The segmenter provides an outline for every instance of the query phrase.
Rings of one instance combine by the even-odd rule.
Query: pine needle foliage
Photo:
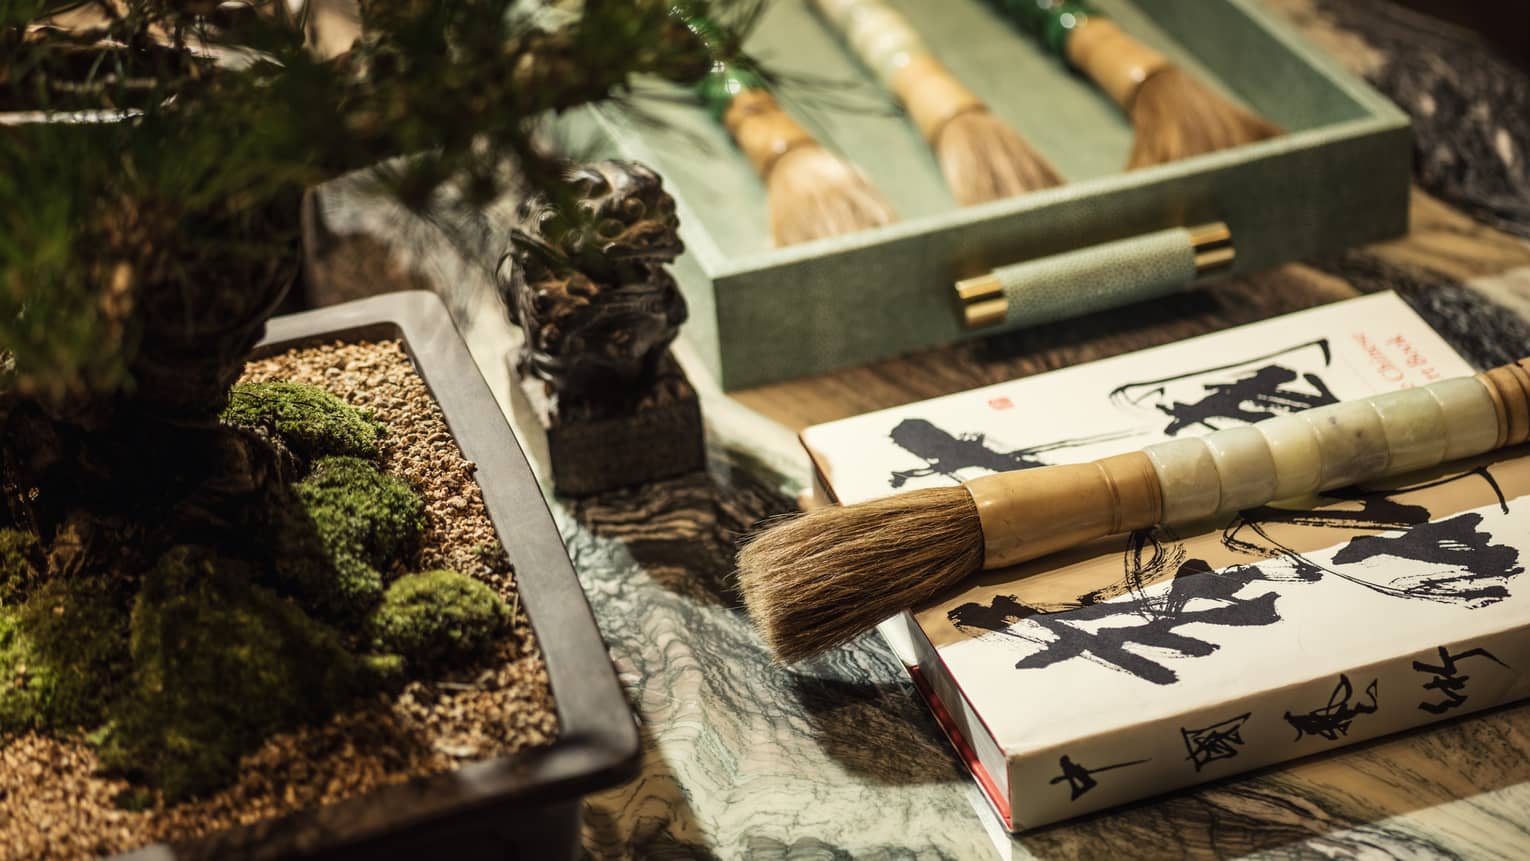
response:
[[[9,389],[50,404],[52,412],[99,416],[96,402],[138,393],[157,410],[216,414],[223,390],[293,271],[296,200],[303,190],[330,178],[384,163],[385,188],[419,209],[449,183],[483,205],[502,192],[504,159],[518,158],[530,180],[565,201],[560,165],[533,145],[535,126],[546,115],[628,94],[635,75],[695,82],[711,65],[706,47],[671,15],[666,0],[585,0],[579,12],[517,0],[362,0],[363,35],[349,51],[326,61],[305,47],[302,13],[289,12],[285,0],[0,0],[0,110],[28,110],[51,121],[0,125],[0,348],[8,353]],[[177,354],[201,353],[209,362],[194,386],[161,398],[145,389],[165,382],[139,360],[169,338]]]

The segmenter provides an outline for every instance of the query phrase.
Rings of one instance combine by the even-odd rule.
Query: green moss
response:
[[[127,614],[115,604],[110,592],[91,580],[62,579],[40,586],[20,608],[0,608],[0,733],[96,725],[103,719],[105,706],[126,675],[128,663]]]
[[[0,607],[0,733],[20,732],[34,728],[42,723],[39,704],[47,688],[51,686],[51,669],[44,669],[31,640],[22,629],[18,611],[12,608]],[[38,678],[38,669],[44,673]]]
[[[339,633],[313,619],[292,603],[251,582],[252,573],[246,564],[217,557],[207,549],[179,546],[164,555],[146,577],[131,612],[132,688],[112,708],[110,729],[100,737],[102,762],[110,768],[147,779],[174,801],[223,785],[235,776],[239,759],[274,733],[323,719],[373,683],[372,675],[363,663],[345,650]]]
[[[427,666],[461,660],[482,654],[509,622],[510,610],[503,600],[486,584],[452,571],[438,570],[401,577],[389,586],[381,604],[369,619],[369,628],[377,648]]]
[[[0,606],[13,606],[20,603],[38,579],[38,571],[36,566],[37,538],[32,532],[17,529],[0,529]]]
[[[384,653],[363,655],[361,659],[367,670],[380,684],[389,685],[397,683],[406,678],[406,667],[404,658],[400,655]]]
[[[331,457],[318,460],[308,476],[295,487],[315,522],[326,536],[352,544],[357,553],[373,565],[384,565],[396,557],[417,538],[424,523],[424,505],[420,498],[404,480],[382,472],[364,460],[352,457]]]
[[[296,454],[306,459],[328,455],[346,455],[373,458],[379,454],[378,444],[385,434],[385,427],[371,419],[370,413],[350,406],[331,393],[319,387],[289,382],[240,383],[231,389],[228,404],[220,417],[225,423],[248,428],[263,428],[277,436]]]
[[[357,620],[382,599],[384,573],[417,538],[424,521],[424,503],[404,481],[381,472],[366,461],[351,457],[330,457],[317,460],[307,478],[295,485],[293,504],[277,512],[275,569],[278,588],[297,594],[309,606],[327,618]]]
[[[25,602],[0,606],[0,734],[40,729],[87,728],[105,767],[135,780],[122,803],[143,803],[155,789],[173,802],[224,786],[236,776],[240,760],[274,734],[324,720],[360,695],[402,682],[410,669],[428,669],[483,653],[509,621],[510,611],[489,587],[454,572],[436,571],[402,577],[385,591],[383,573],[397,566],[424,527],[424,504],[405,482],[354,456],[320,457],[280,504],[267,511],[264,527],[283,526],[263,540],[271,554],[247,561],[225,557],[210,548],[177,545],[136,581],[138,593],[130,597],[89,578],[36,579],[34,541],[0,532],[0,570],[7,584],[24,583]]]

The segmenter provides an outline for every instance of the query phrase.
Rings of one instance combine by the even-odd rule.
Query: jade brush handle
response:
[[[883,84],[891,88],[898,73],[911,59],[929,54],[928,49],[917,32],[903,15],[880,0],[812,0],[822,17],[836,29],[861,62],[877,75]]]
[[[1192,523],[1278,500],[1297,497],[1470,457],[1530,439],[1530,358],[1471,377],[1458,378],[1274,417],[1257,423],[1149,445],[1141,451],[1086,463],[987,475],[965,483],[978,508],[985,541],[985,569],[1014,564],[1098,538],[1158,524],[1171,525]]]
[[[933,143],[949,120],[965,112],[984,108],[983,102],[936,60],[907,18],[881,0],[813,0],[823,18],[835,27],[862,63],[877,75],[882,84],[894,93],[928,142]]]

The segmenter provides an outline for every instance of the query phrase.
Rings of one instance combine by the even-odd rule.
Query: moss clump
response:
[[[255,429],[264,429],[280,438],[287,447],[302,458],[308,459],[329,455],[344,455],[373,458],[379,455],[379,443],[385,434],[384,426],[372,419],[369,413],[350,406],[326,390],[310,385],[285,382],[240,383],[231,389],[228,403],[220,417],[226,424]]]
[[[316,461],[308,477],[294,486],[296,504],[277,513],[275,568],[278,588],[295,593],[324,615],[342,619],[358,619],[378,603],[383,593],[383,572],[417,538],[424,522],[424,503],[403,480],[381,472],[367,461],[352,457],[327,457]]]
[[[294,604],[251,582],[251,569],[241,562],[221,558],[205,548],[179,546],[166,553],[146,576],[131,613],[132,687],[112,709],[112,722],[100,738],[102,762],[111,768],[150,780],[173,802],[224,784],[236,775],[239,758],[276,732],[323,719],[373,683],[365,664],[345,650],[338,632],[312,619]]]
[[[127,616],[108,591],[92,580],[56,580],[38,588],[20,608],[0,608],[0,733],[96,725],[103,719],[107,703],[128,672]]]
[[[33,665],[41,664],[34,655],[34,645],[22,629],[17,610],[0,606],[0,732],[18,732],[33,728],[38,723],[40,688],[29,683]]]
[[[368,626],[376,647],[383,651],[402,655],[408,660],[427,666],[473,657],[483,653],[510,621],[510,609],[488,585],[453,571],[437,570],[403,576],[389,586],[380,605],[370,618]]]
[[[36,564],[37,538],[33,533],[18,529],[6,528],[0,530],[0,607],[18,605],[39,578]]]
[[[120,801],[128,806],[150,804],[157,789],[171,804],[229,784],[237,775],[240,760],[276,733],[323,721],[362,695],[400,684],[413,672],[430,671],[486,653],[510,621],[511,611],[492,589],[464,575],[442,570],[404,576],[385,589],[386,574],[409,555],[425,523],[424,503],[406,482],[353,455],[316,457],[306,477],[288,488],[251,523],[253,540],[233,550],[187,545],[172,547],[142,576],[107,582],[87,576],[42,578],[37,540],[15,529],[0,532],[0,733],[86,729],[104,767],[137,783]]]
[[[400,554],[417,538],[424,522],[424,503],[403,479],[382,472],[366,461],[352,457],[332,457],[318,460],[307,477],[296,485],[296,490],[325,538],[350,544],[354,551],[375,565],[381,565]]]

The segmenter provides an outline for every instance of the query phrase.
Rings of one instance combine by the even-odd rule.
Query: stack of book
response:
[[[1264,506],[1191,528],[1144,530],[971,579],[957,590],[881,626],[1003,822],[1016,831],[1530,696],[1530,578],[1523,576],[1530,529],[1530,456],[1511,450],[1370,485]],[[848,504],[919,487],[953,484],[988,472],[1095,459],[1160,441],[1473,372],[1472,368],[1396,296],[1388,292],[1153,349],[810,428],[802,434],[828,501]]]

